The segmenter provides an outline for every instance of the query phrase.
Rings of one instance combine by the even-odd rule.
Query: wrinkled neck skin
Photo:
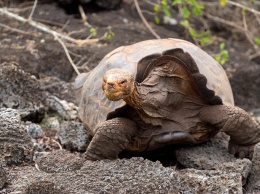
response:
[[[136,109],[141,109],[141,105],[143,100],[142,100],[138,91],[138,87],[137,84],[139,84],[135,82],[134,85],[134,89],[132,93],[128,96],[122,99],[125,101],[125,102],[131,106]]]

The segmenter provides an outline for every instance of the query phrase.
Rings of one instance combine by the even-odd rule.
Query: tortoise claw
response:
[[[256,144],[246,145],[240,145],[233,143],[235,142],[229,141],[229,144],[228,149],[231,154],[237,157],[242,158],[247,158],[251,160],[252,160],[253,155],[254,151],[254,148]]]

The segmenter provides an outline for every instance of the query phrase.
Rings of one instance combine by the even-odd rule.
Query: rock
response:
[[[48,173],[36,170],[30,167],[27,167],[20,171],[10,169],[9,173],[17,178],[8,186],[8,192],[22,191],[26,193],[37,188],[38,193],[44,193],[46,189],[46,184],[56,192],[61,191],[64,193],[73,193],[77,194],[86,193],[162,193],[235,193],[242,194],[242,176],[238,173],[232,173],[220,170],[203,170],[187,169],[176,171],[170,168],[163,167],[159,162],[153,162],[140,158],[122,159],[115,160],[87,161],[83,163],[81,169],[73,168],[69,171],[65,171],[66,167],[70,168],[74,162],[70,163],[73,159],[64,160],[64,169],[60,168],[62,163],[62,159],[58,159],[59,155],[62,157],[63,150],[53,155],[49,155],[41,159],[41,162],[37,162],[40,170],[45,168],[40,167],[40,164],[46,164]],[[54,170],[49,171],[52,167],[61,170]],[[70,156],[66,152],[64,156]],[[58,161],[58,165],[54,164]]]
[[[75,96],[73,83],[69,83],[59,79],[60,78],[49,76],[44,76],[40,81],[41,85],[41,89],[45,90],[46,91],[50,94],[54,94],[60,99],[67,100],[65,101],[76,103],[76,99]]]
[[[58,132],[56,136],[57,138],[60,142],[63,147],[69,150],[74,151],[86,151],[86,149],[90,141],[90,136],[87,131],[83,124],[79,122],[71,121],[73,122],[66,122],[66,121],[61,124],[61,127],[59,132]]]
[[[0,111],[0,162],[4,165],[19,164],[23,162],[29,162],[32,160],[33,154],[33,144],[32,140],[26,131],[26,127],[25,126],[21,124],[19,113],[17,110],[7,108],[1,108]]]
[[[82,168],[73,172],[53,173],[45,173],[33,170],[28,168],[23,171],[10,171],[11,175],[18,177],[13,182],[8,189],[10,192],[21,191],[28,191],[37,184],[38,193],[42,192],[46,189],[44,184],[41,182],[46,182],[53,188],[60,188],[65,193],[73,193],[77,194],[88,193],[162,193],[177,193],[177,190],[172,178],[172,170],[164,167],[158,162],[155,163],[141,158],[131,158],[133,159],[114,160],[112,161],[108,160],[92,162],[90,161],[85,162]]]
[[[260,160],[260,143],[256,144],[252,161],[252,170],[251,170],[248,182],[246,189],[248,193],[260,193]]]
[[[2,189],[7,181],[7,178],[5,169],[0,166],[0,189]]]
[[[78,107],[73,103],[68,103],[67,101],[63,100],[61,100],[55,96],[50,95],[46,98],[45,102],[46,106],[47,106],[52,110],[56,111],[58,113],[64,118],[68,120],[75,119],[77,118],[78,112]]]
[[[54,182],[46,181],[42,180],[44,181],[34,181],[28,184],[28,185],[25,189],[23,193],[30,194],[65,194],[60,187],[57,187]]]
[[[178,179],[178,184],[176,185],[180,185],[180,188],[179,193],[208,193],[206,194],[215,193],[227,194],[231,193],[242,194],[243,192],[241,176],[239,173],[226,173],[222,171],[207,170],[185,169],[183,170],[174,172],[174,176],[177,181]]]
[[[176,149],[176,153],[177,161],[181,164],[187,168],[192,168],[206,170],[210,170],[215,169],[221,164],[228,162],[232,162],[237,161],[235,157],[229,153],[225,145],[225,141],[220,139],[218,137],[211,139],[211,141],[204,144],[199,145],[195,146],[189,146],[183,147],[177,150]]]
[[[242,185],[244,186],[246,183],[247,179],[252,167],[252,162],[248,159],[244,158],[246,159],[238,159],[233,162],[227,162],[222,164],[218,164],[217,168],[215,169],[222,171],[227,174],[232,173],[239,173],[242,177]]]
[[[46,111],[44,107],[43,106],[39,107],[35,106],[37,107],[22,109],[18,109],[19,111],[20,116],[22,121],[30,121],[36,123],[38,123],[42,121],[45,115]]]
[[[44,119],[42,123],[42,126],[43,124],[45,129],[47,128],[53,130],[57,132],[60,130],[60,123],[58,118],[56,117],[48,117]]]
[[[0,107],[4,107],[18,109],[22,109],[36,107],[40,107],[43,99],[44,99],[44,92],[40,89],[40,85],[37,79],[33,76],[28,73],[26,73],[18,66],[11,63],[4,63],[0,65],[0,86],[1,90],[0,95]]]
[[[43,131],[40,125],[32,123],[25,122],[27,123],[25,123],[25,127],[27,131],[27,132],[31,137],[35,139],[36,138],[38,138],[42,136],[43,135]]]
[[[56,172],[66,172],[78,170],[82,167],[83,163],[84,160],[77,155],[78,154],[67,152],[69,151],[62,150],[58,150],[56,151],[48,153],[50,154],[45,154],[41,156],[38,157],[35,161],[38,166],[38,168],[42,171],[49,173]]]
[[[239,173],[242,177],[242,182],[244,186],[248,176],[251,169],[252,163],[250,160],[246,159],[241,160],[236,158],[228,152],[227,148],[226,148],[224,140],[222,140],[217,137],[211,140],[211,142],[204,144],[196,146],[180,148],[176,152],[177,161],[181,164],[187,168],[192,168],[204,170],[219,170],[226,174],[231,173]]]

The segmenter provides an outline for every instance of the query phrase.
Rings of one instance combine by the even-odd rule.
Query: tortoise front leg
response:
[[[211,106],[203,108],[199,115],[201,120],[208,123],[212,125],[223,132],[224,132],[230,136],[229,146],[229,150],[232,154],[237,155],[241,158],[247,157],[252,158],[254,147],[256,143],[260,142],[260,127],[250,116],[247,112],[242,109],[234,106],[216,105],[217,106]]]
[[[98,129],[89,145],[85,154],[86,159],[89,160],[113,159],[114,159],[118,158],[118,154],[127,147],[127,146],[135,133],[136,133],[137,129],[136,124],[132,121],[128,119],[124,118],[113,118],[115,119],[108,120],[103,123]]]

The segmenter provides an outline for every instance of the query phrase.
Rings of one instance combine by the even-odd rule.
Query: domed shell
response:
[[[222,66],[215,61],[212,57],[198,47],[191,43],[180,39],[162,39],[158,40],[149,40],[140,42],[132,45],[119,47],[106,55],[98,65],[91,71],[83,76],[79,75],[75,82],[76,89],[83,85],[81,91],[79,109],[79,116],[91,133],[95,134],[96,128],[106,120],[108,114],[125,105],[124,100],[116,101],[111,101],[107,99],[102,89],[102,79],[105,72],[110,69],[115,68],[122,68],[130,70],[135,76],[137,82],[143,79],[147,71],[147,67],[142,67],[138,66],[140,61],[146,60],[147,62],[142,62],[142,66],[144,64],[150,65],[149,60],[164,55],[170,55],[182,61],[193,73],[194,80],[197,84],[202,96],[211,104],[217,104],[234,105],[233,95],[228,78]]]

